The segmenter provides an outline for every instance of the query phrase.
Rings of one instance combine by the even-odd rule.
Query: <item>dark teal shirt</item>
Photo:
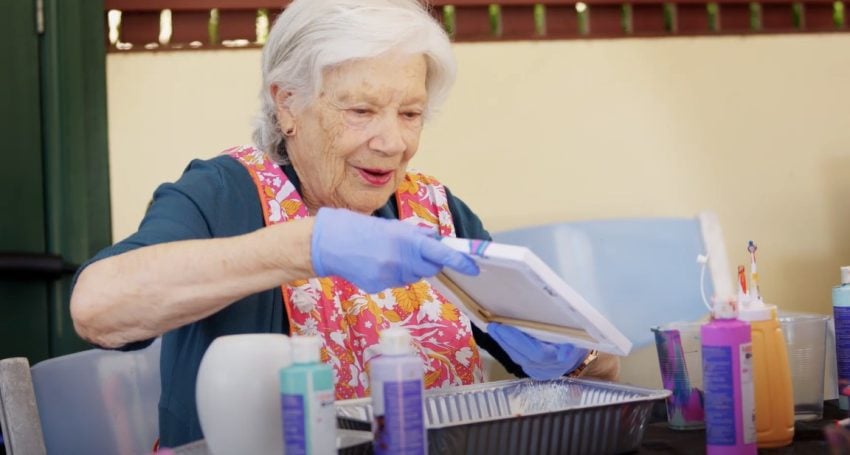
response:
[[[161,185],[156,192],[138,231],[126,239],[100,252],[86,264],[145,246],[182,240],[229,237],[252,232],[264,226],[263,214],[255,185],[244,166],[228,156],[221,156],[205,161],[193,160],[178,181]],[[282,300],[280,286],[248,296],[204,319],[168,332],[162,336],[161,361],[162,392],[159,403],[160,442],[163,447],[173,447],[203,438],[196,410],[195,395],[195,382],[201,358],[215,337],[226,335],[252,333],[289,333],[288,319]],[[482,239],[490,239],[479,218],[460,200],[447,190],[448,201],[458,237]],[[522,371],[489,336],[472,326],[477,344],[489,352],[513,374],[524,376]],[[398,217],[395,197],[390,197],[386,205],[375,212],[375,216],[393,219]],[[292,166],[285,166],[284,171],[296,188],[300,189],[299,179]],[[146,347],[152,340],[125,345],[124,351]]]

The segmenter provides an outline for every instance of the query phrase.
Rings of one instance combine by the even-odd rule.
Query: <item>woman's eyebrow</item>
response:
[[[342,103],[344,104],[358,102],[364,102],[373,105],[383,105],[385,102],[385,97],[381,97],[371,93],[342,89],[344,90],[337,90],[332,93],[331,99],[336,103]],[[408,106],[414,104],[422,104],[427,103],[428,97],[426,93],[408,95],[402,100],[401,105]]]
[[[427,95],[416,95],[405,99],[402,105],[407,106],[415,104],[426,104],[427,102]]]
[[[334,98],[336,102],[341,103],[364,102],[371,104],[379,104],[379,99],[372,95],[364,93],[360,93],[348,91],[339,91],[334,94]]]

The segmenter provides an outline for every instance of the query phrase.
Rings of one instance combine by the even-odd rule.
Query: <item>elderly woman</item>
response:
[[[436,235],[490,239],[480,220],[465,204],[434,178],[406,170],[417,150],[424,122],[445,98],[456,74],[450,44],[443,30],[415,0],[296,0],[278,17],[263,51],[261,109],[252,145],[232,148],[210,160],[192,162],[177,182],[160,186],[138,232],[94,257],[79,274],[70,305],[76,329],[87,340],[107,348],[138,349],[162,335],[162,393],[159,405],[161,443],[172,446],[202,438],[195,405],[195,381],[201,358],[214,337],[244,333],[318,334],[323,340],[322,359],[334,367],[337,399],[368,395],[367,365],[379,332],[390,325],[404,325],[413,335],[426,368],[426,387],[466,384],[482,380],[479,346],[485,348],[513,374],[547,379],[571,373],[592,359],[584,349],[541,342],[507,326],[491,325],[487,334],[470,326],[469,320],[423,280],[447,266],[466,274],[477,274],[475,262],[432,238]],[[583,373],[612,379],[617,373],[617,358],[603,357]]]

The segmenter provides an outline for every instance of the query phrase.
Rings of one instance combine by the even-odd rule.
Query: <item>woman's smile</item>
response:
[[[355,167],[361,177],[367,184],[378,187],[383,186],[393,181],[394,170],[384,170],[376,168],[365,168]]]

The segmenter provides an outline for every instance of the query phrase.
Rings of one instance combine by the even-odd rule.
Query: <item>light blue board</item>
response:
[[[695,218],[657,218],[653,219],[613,219],[562,223],[517,229],[493,234],[495,242],[527,246],[605,316],[638,347],[651,343],[653,338],[651,327],[674,321],[696,320],[708,313],[701,299],[699,279],[701,265],[696,262],[697,254],[705,254],[699,220]],[[710,274],[707,269],[705,280],[706,296],[713,294]]]

